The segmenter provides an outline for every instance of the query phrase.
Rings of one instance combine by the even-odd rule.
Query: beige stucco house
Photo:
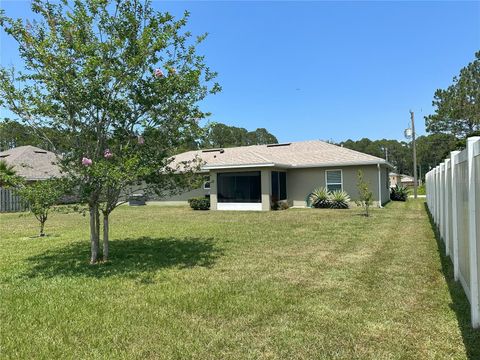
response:
[[[203,187],[163,200],[170,201],[184,201],[194,196],[210,196],[211,210],[270,210],[273,201],[286,201],[292,207],[306,207],[306,199],[314,188],[326,186],[329,190],[345,190],[354,201],[358,196],[357,185],[357,173],[361,169],[379,206],[389,201],[389,171],[392,167],[383,159],[321,141],[316,140],[300,142],[190,151],[175,156],[175,162],[188,162],[199,156],[203,163],[201,170],[206,176],[206,181]]]

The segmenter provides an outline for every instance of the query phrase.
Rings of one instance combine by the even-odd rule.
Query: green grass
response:
[[[292,209],[278,212],[198,212],[185,208],[151,206],[117,209],[112,216],[111,263],[94,266],[88,265],[89,248],[87,219],[77,214],[54,214],[47,223],[48,238],[29,238],[38,231],[34,218],[8,214],[0,215],[0,358],[213,359],[480,359],[480,333],[470,329],[468,303],[459,285],[452,280],[450,264],[438,247],[423,202],[411,200],[405,203],[391,203],[384,209],[374,209],[371,219],[359,216],[359,210]]]

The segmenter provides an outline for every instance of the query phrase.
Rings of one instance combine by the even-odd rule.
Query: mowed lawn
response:
[[[88,265],[89,249],[87,219],[77,214],[53,214],[47,224],[48,238],[30,238],[38,231],[34,218],[9,214],[0,214],[0,358],[126,359],[480,359],[480,332],[471,330],[469,323],[468,303],[459,286],[451,280],[451,265],[439,249],[422,200],[405,203],[391,203],[384,209],[375,209],[371,218],[361,217],[359,209],[339,210],[291,209],[277,212],[201,212],[182,207],[120,207],[112,216],[111,263],[95,266]]]

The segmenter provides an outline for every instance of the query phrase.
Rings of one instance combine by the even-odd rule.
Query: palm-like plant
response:
[[[396,185],[395,187],[391,189],[390,196],[391,200],[396,201],[406,201],[408,197],[408,191],[407,187],[401,186]]]
[[[8,164],[5,160],[0,160],[0,187],[7,187],[14,186],[17,178],[16,173],[16,172],[13,166]]]
[[[331,192],[329,199],[330,203],[330,207],[336,209],[347,209],[349,206],[350,198],[347,192],[339,190],[338,190]]]
[[[309,195],[308,199],[312,207],[319,208],[329,208],[330,206],[330,194],[327,188],[323,187],[321,187],[313,190],[311,194]]]

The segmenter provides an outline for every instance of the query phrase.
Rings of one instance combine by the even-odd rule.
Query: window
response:
[[[204,178],[204,182],[203,189],[208,190],[210,189],[210,176],[208,175],[207,174]]]
[[[272,180],[272,200],[275,201],[282,200],[286,200],[287,198],[286,183],[286,172],[282,172],[272,171],[271,182]]]
[[[329,191],[342,190],[343,186],[342,181],[343,183],[342,174],[342,170],[327,170],[326,173],[326,186]]]
[[[222,173],[218,173],[217,177],[218,202],[231,203],[261,203],[261,177],[259,171],[255,171],[251,172],[242,172]]]

